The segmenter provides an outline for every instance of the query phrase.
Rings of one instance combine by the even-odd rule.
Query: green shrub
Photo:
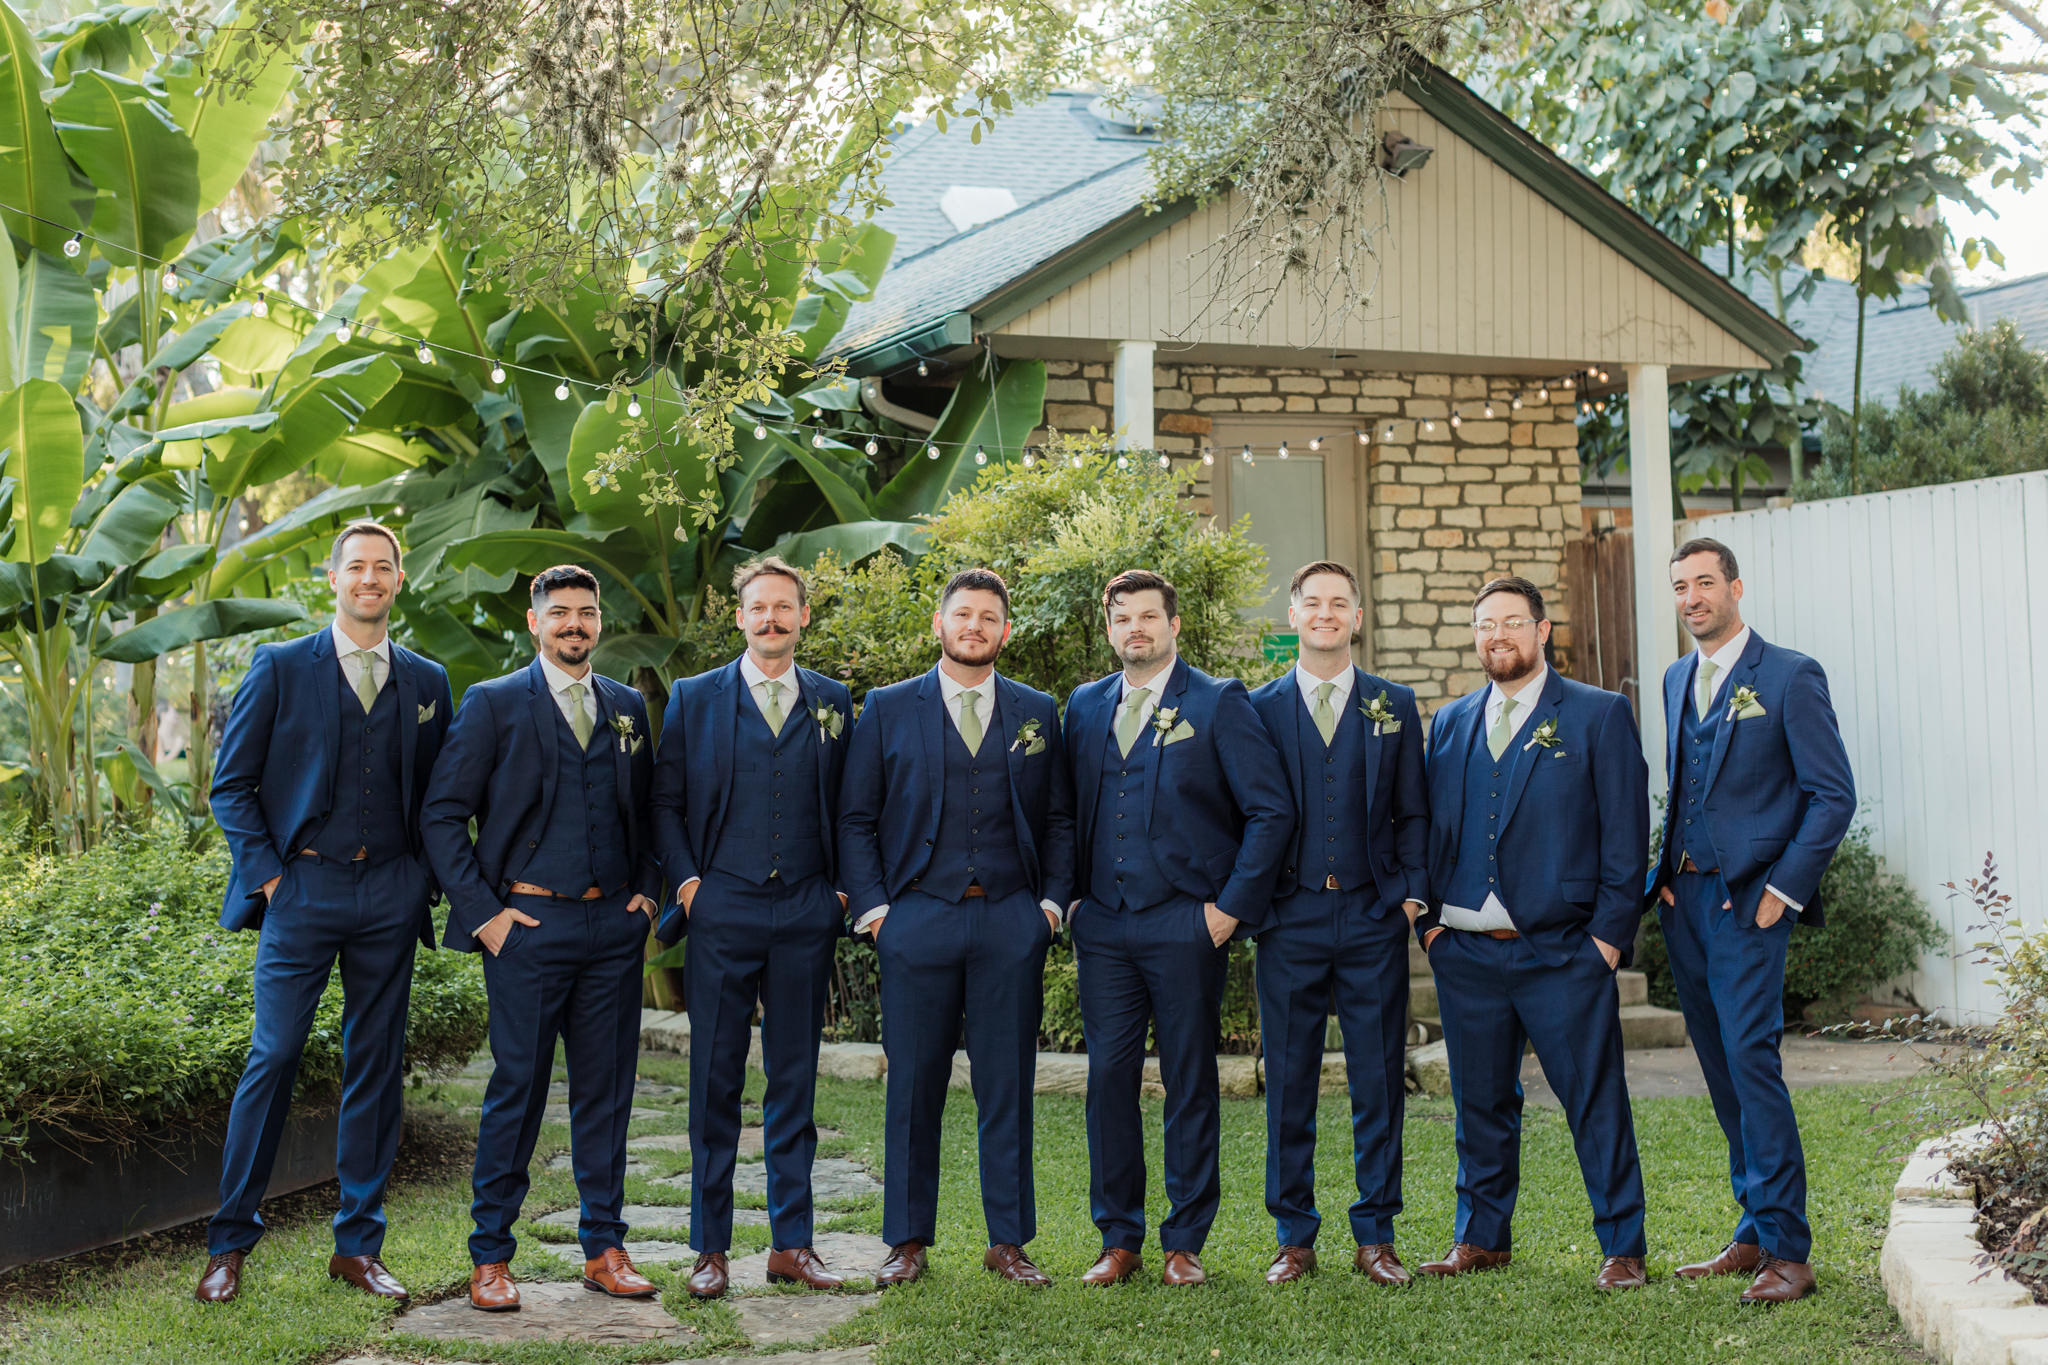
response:
[[[258,935],[221,930],[216,921],[230,863],[220,847],[195,855],[169,819],[146,831],[117,831],[82,855],[27,849],[0,865],[0,1151],[17,1155],[35,1128],[86,1140],[127,1140],[158,1126],[225,1109],[243,1070],[253,1027],[252,974]],[[428,1071],[459,1067],[487,1036],[487,1009],[479,964],[473,955],[435,951],[417,957],[408,1026],[408,1065]],[[331,1092],[339,1086],[342,1055],[341,992],[337,977],[322,997],[299,1071],[300,1093]],[[22,850],[22,830],[9,831],[11,848]]]

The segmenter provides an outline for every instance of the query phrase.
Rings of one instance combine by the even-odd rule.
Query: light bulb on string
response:
[[[1031,468],[1035,466],[1036,461],[1036,457],[1032,449],[1027,447],[1023,453],[1022,460],[1024,467]]]
[[[1284,460],[1290,458],[1291,454],[1288,443],[1283,440],[1279,445],[1276,453],[1278,458]]]
[[[559,401],[568,399],[570,395],[570,387],[566,380],[558,383],[554,391],[554,396]]]
[[[917,372],[921,377],[928,376],[929,372],[928,362],[920,358],[917,368]]]
[[[1125,470],[1129,468],[1129,459],[1127,455],[1120,453],[1117,458],[1116,463],[1118,469]]]
[[[1355,432],[1359,445],[1368,445],[1370,439],[1368,430],[1360,429]],[[1392,432],[1391,424],[1388,428],[1388,435],[1391,436]]]
[[[1594,403],[1594,408],[1596,412],[1604,412],[1606,405],[1605,400],[1599,400]]]
[[[1388,423],[1385,429],[1385,439],[1392,440],[1395,432],[1394,424]],[[1365,439],[1363,433],[1361,433],[1361,444],[1365,443]]]
[[[1458,412],[1454,411],[1449,420],[1449,424],[1455,430],[1461,426],[1461,416]]]
[[[82,241],[82,234],[75,233],[63,244],[62,251],[67,258],[77,258],[83,250]]]
[[[1537,395],[1538,401],[1547,403],[1549,400],[1549,391],[1547,387],[1540,387]]]
[[[1309,447],[1312,452],[1321,450],[1322,437],[1311,438],[1309,443]]]
[[[985,466],[988,461],[988,457],[984,447],[977,445],[975,453],[975,462],[977,466]]]
[[[814,449],[821,449],[825,447],[827,443],[825,433],[821,430],[816,430],[812,437],[811,444]]]
[[[767,430],[764,424],[757,422],[753,432],[754,437],[758,440],[767,438]]]
[[[1167,469],[1171,467],[1171,461],[1169,455],[1162,452],[1158,457],[1158,463],[1162,469]]]
[[[632,418],[641,417],[643,409],[638,397],[634,396],[629,401],[627,409],[627,415]]]
[[[350,342],[353,336],[353,327],[345,321],[335,328],[334,336],[337,342],[344,345]]]
[[[506,372],[502,364],[494,363],[490,372],[490,379],[493,384],[503,384],[506,380]]]
[[[423,340],[417,348],[416,355],[421,364],[432,364],[434,359],[434,353]]]
[[[865,444],[864,449],[866,454],[872,457],[878,454],[879,448],[878,442],[871,436]]]
[[[940,456],[939,448],[935,445],[928,445],[926,449],[926,455],[929,460],[938,460]]]
[[[1240,457],[1242,462],[1248,465],[1254,463],[1254,454],[1251,446],[1248,442],[1243,445]]]
[[[178,282],[174,267],[165,270],[160,282],[163,292],[168,293],[175,292]]]
[[[1433,419],[1425,420],[1424,427],[1425,432],[1433,433],[1435,429],[1435,423]]]
[[[1483,410],[1485,417],[1491,419],[1495,417],[1495,410],[1493,404],[1490,402],[1485,405]]]
[[[1076,469],[1083,468],[1083,457],[1077,453],[1071,457],[1071,466]]]
[[[264,293],[260,290],[256,295],[251,307],[252,314],[258,318],[268,317],[269,307]]]
[[[1213,466],[1215,462],[1215,458],[1213,447],[1205,447],[1202,454],[1202,463],[1206,466]]]
[[[1523,402],[1518,394],[1511,400],[1511,408],[1515,410],[1520,410],[1523,406]]]

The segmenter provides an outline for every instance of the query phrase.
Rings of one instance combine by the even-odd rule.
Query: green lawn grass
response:
[[[1388,1292],[1350,1273],[1348,1123],[1341,1097],[1323,1102],[1318,1177],[1325,1222],[1323,1274],[1280,1290],[1261,1282],[1274,1234],[1263,1206],[1264,1110],[1258,1101],[1224,1102],[1224,1207],[1203,1259],[1213,1279],[1205,1290],[1160,1287],[1155,1240],[1143,1279],[1109,1290],[1084,1290],[1076,1280],[1100,1247],[1088,1215],[1084,1119],[1079,1099],[1042,1097],[1036,1111],[1039,1235],[1031,1251],[1058,1284],[1034,1295],[984,1273],[971,1100],[956,1091],[947,1112],[940,1226],[947,1231],[925,1278],[819,1341],[821,1345],[875,1344],[881,1362],[1058,1358],[1062,1361],[1715,1361],[1832,1362],[1921,1359],[1884,1301],[1876,1267],[1896,1165],[1871,1108],[1885,1091],[1842,1088],[1796,1094],[1808,1158],[1820,1293],[1802,1304],[1763,1310],[1738,1307],[1739,1279],[1681,1285],[1670,1268],[1718,1249],[1733,1226],[1720,1134],[1705,1100],[1645,1100],[1635,1106],[1649,1194],[1650,1289],[1607,1297],[1590,1288],[1600,1258],[1565,1126],[1556,1111],[1530,1110],[1524,1129],[1524,1185],[1512,1268]],[[0,1276],[0,1359],[30,1365],[161,1362],[165,1365],[311,1365],[372,1347],[398,1358],[536,1365],[655,1361],[744,1350],[729,1306],[691,1303],[676,1274],[655,1271],[670,1309],[704,1334],[688,1348],[599,1348],[559,1342],[508,1347],[438,1345],[388,1335],[386,1308],[326,1280],[331,1189],[283,1201],[270,1234],[249,1260],[241,1302],[211,1309],[190,1300],[204,1241],[189,1229],[135,1250]],[[423,1299],[455,1293],[466,1283],[469,1192],[465,1159],[475,1120],[453,1112],[477,1101],[482,1082],[467,1081],[416,1094],[406,1167],[390,1198],[386,1262]],[[1453,1213],[1453,1131],[1448,1101],[1410,1101],[1406,1138],[1406,1211],[1398,1223],[1399,1250],[1411,1266],[1446,1249]],[[821,1082],[818,1120],[847,1134],[820,1152],[860,1157],[879,1173],[883,1123],[880,1085]],[[543,1129],[528,1215],[574,1205],[570,1177],[543,1169],[546,1156],[567,1146],[565,1126]],[[631,1203],[687,1203],[687,1190],[649,1183],[688,1166],[687,1154],[644,1153],[653,1170],[628,1182]],[[514,1271],[525,1277],[569,1278],[576,1270],[573,1244],[557,1258],[528,1230]],[[820,1227],[880,1232],[879,1207],[821,1215]],[[1158,1102],[1148,1102],[1153,1227],[1166,1211],[1158,1187]],[[643,1077],[680,1085],[684,1065],[648,1057]],[[766,1245],[766,1229],[737,1228],[735,1256]],[[635,1124],[635,1133],[682,1131],[680,1104],[671,1117]]]

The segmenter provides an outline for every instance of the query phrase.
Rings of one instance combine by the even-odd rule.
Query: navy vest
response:
[[[780,734],[772,734],[743,675],[734,696],[737,707],[730,795],[710,862],[711,868],[754,885],[765,885],[773,877],[788,884],[826,871],[825,824],[820,810],[817,729],[800,695],[784,696],[785,718]],[[797,682],[793,670],[787,681]]]
[[[1018,845],[1006,750],[999,736],[1006,731],[996,715],[984,716],[985,731],[979,751],[971,757],[951,717],[944,717],[942,815],[930,862],[920,881],[920,889],[945,900],[961,901],[969,884],[978,884],[992,897],[1006,896],[1029,885],[1029,877]]]
[[[556,718],[556,778],[554,799],[539,845],[514,879],[535,883],[563,896],[577,897],[593,885],[609,895],[625,886],[631,878],[631,860],[619,807],[616,749],[620,737],[612,730],[602,694],[598,692],[597,717],[588,748],[579,749],[572,729],[551,696],[547,701]]]
[[[1365,721],[1355,705],[1347,704],[1339,712],[1334,740],[1326,747],[1311,715],[1306,697],[1296,697],[1296,739],[1303,777],[1303,800],[1294,863],[1300,886],[1313,889],[1323,887],[1332,874],[1344,890],[1374,889],[1375,885],[1366,830],[1368,773]]]
[[[1119,753],[1113,724],[1107,735],[1096,808],[1089,886],[1092,897],[1109,908],[1143,909],[1160,903],[1177,894],[1152,857],[1145,815],[1148,778],[1160,752],[1153,742],[1156,733],[1149,722],[1139,733],[1127,758]]]
[[[334,785],[327,818],[306,845],[325,859],[348,861],[363,849],[374,862],[408,855],[408,795],[403,788],[399,705],[395,680],[388,677],[367,714],[342,668],[335,668],[340,724]]]
[[[1443,899],[1446,903],[1475,911],[1483,909],[1489,893],[1497,896],[1512,912],[1513,903],[1500,879],[1501,867],[1497,859],[1502,816],[1508,791],[1508,780],[1520,745],[1527,743],[1527,724],[1513,736],[1498,761],[1490,755],[1485,738],[1484,710],[1482,705],[1481,726],[1476,730],[1466,761],[1462,815],[1456,863]]]
[[[1696,687],[1688,687],[1679,731],[1678,776],[1670,798],[1674,809],[1670,835],[1677,854],[1690,854],[1697,867],[1711,871],[1719,865],[1710,837],[1704,805],[1706,792],[1705,778],[1726,705],[1727,689],[1718,694],[1704,721],[1697,715]]]

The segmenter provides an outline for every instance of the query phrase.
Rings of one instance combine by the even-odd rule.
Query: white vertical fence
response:
[[[2029,926],[2048,930],[2048,605],[2048,471],[1714,517],[1683,526],[1680,534],[1712,535],[1734,549],[1744,585],[1743,616],[1766,639],[1814,656],[1826,670],[1855,775],[1860,812],[1888,866],[1913,883],[1952,938],[1949,949],[1929,954],[1907,983],[1920,1003],[1955,1018],[1997,1010],[2000,1002],[1967,951],[1974,919],[1966,901],[1951,899],[1943,884],[1979,874],[1987,851],[1996,854],[2001,882]]]

